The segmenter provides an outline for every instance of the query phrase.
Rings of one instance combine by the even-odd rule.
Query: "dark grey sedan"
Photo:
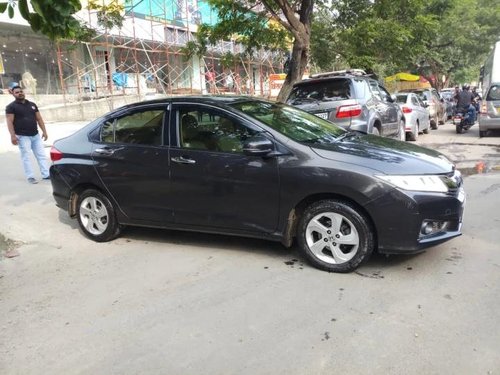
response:
[[[465,197],[461,175],[444,156],[435,151],[391,139],[345,131],[330,122],[289,106],[245,97],[179,97],[128,105],[97,119],[70,137],[56,141],[51,151],[51,180],[56,204],[78,220],[82,233],[96,242],[113,240],[125,225],[156,227],[254,237],[279,241],[290,247],[296,240],[305,257],[315,266],[326,271],[345,272],[353,270],[375,250],[384,253],[413,253],[460,235]]]

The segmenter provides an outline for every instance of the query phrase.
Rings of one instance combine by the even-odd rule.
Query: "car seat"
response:
[[[195,117],[186,113],[182,118],[181,123],[181,146],[186,148],[201,149],[206,149],[206,146],[199,136],[198,123]]]
[[[242,145],[234,125],[232,121],[226,118],[221,118],[218,125],[217,130],[217,147],[219,151],[226,152],[238,152],[242,151]]]

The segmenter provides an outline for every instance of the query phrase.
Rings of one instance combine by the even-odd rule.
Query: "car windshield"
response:
[[[398,94],[397,96],[396,94],[396,99],[397,103],[406,103],[407,101],[407,95]]]
[[[345,100],[353,98],[353,94],[351,90],[350,80],[346,79],[336,79],[322,82],[315,81],[308,84],[301,84],[294,87],[287,101],[288,104],[299,104],[311,101],[324,101],[322,102]]]
[[[347,132],[330,122],[298,109],[283,104],[260,101],[245,101],[231,104],[232,107],[237,109],[249,116],[265,124],[275,130],[298,142],[311,144],[312,143],[323,144],[335,142],[341,136]]]

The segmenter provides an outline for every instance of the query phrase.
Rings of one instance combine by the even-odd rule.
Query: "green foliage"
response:
[[[500,36],[500,2],[496,0],[356,0],[349,1],[335,0],[331,2],[331,8],[316,13],[313,27],[312,44],[312,64],[321,70],[343,67],[355,67],[385,71],[380,75],[391,74],[403,70],[438,78],[435,82],[439,87],[443,75],[452,80],[468,81],[477,80],[478,71],[490,47]]]
[[[20,15],[29,23],[33,31],[41,33],[53,40],[63,39],[84,40],[88,40],[95,35],[94,31],[83,25],[76,19],[72,16],[81,9],[81,5],[80,0],[29,0],[34,12],[29,12],[28,0],[20,0],[16,1],[0,2],[0,13],[7,11],[8,16],[13,19],[15,11],[19,11]]]
[[[199,27],[197,34],[197,42],[187,48],[193,53],[201,56],[207,49],[209,45],[214,45],[223,40],[233,40],[243,45],[247,54],[251,54],[255,50],[265,48],[274,50],[281,49],[286,50],[290,42],[289,33],[283,28],[269,22],[269,15],[265,12],[257,12],[249,11],[249,9],[259,3],[258,1],[249,1],[245,3],[229,0],[208,0],[209,4],[213,7],[217,9],[219,21],[216,25],[210,25],[204,24]]]

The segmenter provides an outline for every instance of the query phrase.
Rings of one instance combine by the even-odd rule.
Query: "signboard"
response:
[[[270,96],[271,97],[277,97],[284,83],[286,76],[285,72],[280,74],[270,74],[269,76]]]
[[[4,64],[3,63],[3,59],[0,53],[0,74],[5,74]]]

